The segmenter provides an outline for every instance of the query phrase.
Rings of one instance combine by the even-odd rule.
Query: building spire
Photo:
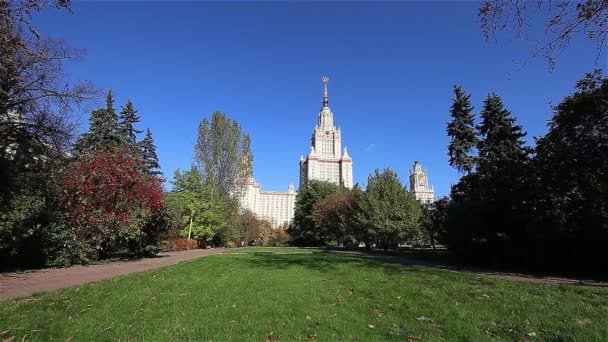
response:
[[[324,76],[323,75],[322,80],[324,84],[324,92],[323,103],[323,107],[328,107],[328,92],[327,85],[329,81],[329,77],[328,76]]]

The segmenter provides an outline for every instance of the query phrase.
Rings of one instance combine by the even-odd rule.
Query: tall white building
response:
[[[417,200],[423,203],[430,203],[434,202],[435,198],[435,194],[434,189],[431,185],[429,188],[428,175],[427,170],[423,170],[419,161],[415,161],[413,168],[410,172],[409,176],[410,182],[410,191],[414,193]]]
[[[242,189],[239,197],[241,208],[252,211],[258,218],[267,220],[272,224],[273,228],[277,228],[285,223],[290,223],[293,218],[295,207],[296,194],[294,186],[290,185],[287,192],[269,191],[263,191],[260,184],[259,185],[252,176]]]
[[[311,142],[311,151],[307,157],[301,156],[300,161],[300,188],[306,185],[308,181],[313,179],[327,181],[349,188],[353,188],[353,162],[348,153],[347,148],[341,149],[341,129],[334,126],[333,113],[329,106],[327,85],[329,81],[329,77],[325,76],[322,79],[324,86],[324,92],[322,108],[318,114],[318,121],[313,132]]]

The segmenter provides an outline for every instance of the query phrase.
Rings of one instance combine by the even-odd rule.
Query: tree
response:
[[[76,150],[80,153],[88,153],[103,149],[128,146],[126,138],[119,123],[119,118],[115,111],[114,106],[115,101],[111,89],[106,96],[106,108],[93,110],[89,118],[89,131],[83,135],[76,144]]]
[[[47,5],[54,5],[60,8],[69,8],[68,1],[0,1],[0,8],[0,207],[5,207],[3,201],[8,201],[23,188],[30,186],[31,176],[46,171],[57,165],[51,162],[60,158],[71,141],[74,126],[68,118],[74,106],[80,106],[88,103],[96,97],[96,92],[89,82],[72,84],[63,66],[64,61],[80,57],[81,52],[67,47],[63,42],[41,37],[31,22],[31,12],[40,10]],[[28,26],[35,35],[23,34],[22,25]]]
[[[485,101],[481,116],[482,121],[478,128],[480,136],[478,143],[478,164],[476,172],[464,176],[452,189],[451,195],[453,202],[448,211],[448,245],[456,254],[479,261],[512,262],[522,250],[520,245],[526,238],[526,226],[530,219],[531,193],[528,180],[530,168],[530,150],[523,139],[526,134],[521,126],[516,124],[516,120],[497,95],[491,93]]]
[[[272,237],[272,233],[273,231],[272,226],[270,222],[266,220],[262,220],[260,221],[259,232],[259,240],[262,246],[269,246]]]
[[[368,215],[368,224],[372,227],[377,244],[385,250],[392,247],[397,247],[400,242],[413,241],[420,239],[420,231],[419,227],[421,215],[420,203],[415,199],[414,195],[408,192],[399,179],[396,173],[390,169],[386,169],[382,172],[376,169],[374,174],[368,177],[368,183],[366,191]]]
[[[436,249],[436,243],[444,239],[447,225],[448,210],[450,206],[450,199],[447,197],[443,197],[433,202],[424,204],[422,207],[422,223],[421,225],[423,233],[430,243],[433,249]]]
[[[479,9],[478,14],[481,20],[481,28],[487,42],[496,37],[498,33],[505,31],[514,34],[515,38],[520,38],[531,22],[531,17],[535,15],[543,16],[546,37],[536,41],[531,52],[530,58],[544,57],[553,69],[556,64],[556,58],[566,50],[573,39],[578,36],[585,36],[596,44],[596,60],[599,58],[604,48],[608,31],[608,0],[586,0],[578,1],[556,0],[485,0]]]
[[[251,141],[249,135],[245,133],[237,122],[227,118],[225,114],[220,112],[214,112],[210,123],[205,117],[198,127],[198,137],[195,146],[195,158],[207,183],[212,186],[212,191],[217,192],[225,196],[239,192],[232,191],[234,187],[247,181],[252,174],[252,166],[253,158],[250,148]]]
[[[312,180],[307,183],[305,187],[301,188],[296,197],[296,202],[294,212],[294,217],[289,229],[288,233],[292,238],[291,243],[298,245],[305,245],[316,246],[323,245],[327,242],[326,237],[319,225],[314,213],[314,208],[316,204],[329,195],[338,191],[339,186],[333,183],[316,180]]]
[[[347,217],[350,213],[352,207],[352,203],[354,198],[351,190],[343,188],[322,199],[313,207],[314,214],[319,228],[322,232],[326,244],[337,245],[341,245],[345,244],[350,245],[354,245],[354,240],[350,232],[347,222]]]
[[[144,173],[150,175],[158,176],[162,175],[158,158],[156,151],[156,147],[150,129],[147,129],[145,138],[141,141],[140,146],[141,156],[144,168]]]
[[[183,172],[176,170],[172,183],[174,187],[170,195],[171,200],[175,202],[178,206],[182,208],[182,226],[181,235],[189,239],[194,239],[209,242],[214,236],[217,230],[224,225],[224,220],[222,214],[222,201],[213,195],[209,184],[205,184],[198,168],[192,166],[191,170]]]
[[[601,71],[597,70],[584,76],[576,85],[576,93],[565,98],[555,109],[549,125],[549,132],[538,141],[534,163],[535,167],[536,213],[535,242],[544,265],[551,264],[578,270],[587,269],[605,269],[607,257],[605,247],[608,243],[608,149],[608,79],[604,77]]]
[[[472,149],[477,145],[477,137],[475,127],[475,118],[473,112],[473,107],[470,101],[470,95],[465,93],[460,86],[454,86],[454,91],[455,97],[450,111],[452,120],[447,127],[447,131],[448,135],[451,139],[448,149],[449,161],[450,165],[460,172],[471,173],[475,166],[475,159],[471,154]]]
[[[97,98],[97,92],[89,82],[72,83],[64,67],[64,61],[74,60],[82,56],[82,52],[68,47],[63,41],[50,39],[41,35],[32,22],[32,14],[48,6],[69,10],[69,1],[16,0],[12,1],[0,1],[0,219],[0,258],[5,262],[15,261],[22,266],[40,266],[50,262],[64,246],[74,247],[74,239],[66,236],[65,240],[58,240],[59,234],[54,234],[65,222],[57,204],[59,192],[48,190],[55,187],[54,180],[67,163],[66,149],[71,145],[75,126],[70,119],[70,114],[75,107],[85,106]],[[58,247],[53,251],[48,250],[50,243]],[[30,33],[24,32],[23,28],[29,28]]]
[[[287,245],[290,238],[286,231],[286,227],[280,227],[280,228],[272,230],[271,236],[268,244],[271,246],[278,247],[285,246]]]
[[[119,124],[124,135],[124,139],[130,147],[134,149],[136,147],[137,135],[143,132],[143,130],[139,130],[135,128],[135,124],[140,122],[141,118],[137,114],[137,110],[133,106],[132,102],[129,100],[126,105],[121,111],[119,117]]]
[[[101,257],[110,252],[126,248],[137,254],[147,254],[155,251],[161,227],[156,219],[162,214],[164,203],[163,190],[159,179],[155,177],[145,177],[139,171],[141,167],[139,159],[127,149],[112,148],[93,152],[77,160],[64,174],[64,190],[63,205],[70,224],[77,233],[97,249]]]

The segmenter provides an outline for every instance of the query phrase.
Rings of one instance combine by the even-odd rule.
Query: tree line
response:
[[[526,132],[496,94],[488,95],[477,120],[468,94],[458,86],[454,88],[454,99],[447,131],[451,139],[449,147],[450,165],[462,173],[459,182],[452,187],[450,197],[437,203],[434,217],[435,229],[433,233],[457,255],[468,261],[532,268],[586,271],[597,270],[599,265],[606,265],[606,246],[608,242],[608,124],[608,81],[599,70],[587,74],[576,83],[574,94],[565,97],[559,105],[555,106],[545,135],[536,139],[536,146],[527,146],[524,139]]]
[[[368,183],[365,191],[357,184],[352,190],[329,182],[312,180],[297,194],[294,218],[288,229],[292,244],[302,246],[356,247],[363,243],[367,249],[375,246],[385,249],[398,247],[399,244],[410,243],[420,243],[425,239],[420,226],[422,218],[422,206],[401,182],[397,174],[388,168],[382,171],[378,170],[368,177]]]
[[[293,244],[311,246],[374,246],[388,249],[403,244],[430,243],[434,248],[438,243],[447,246],[453,256],[467,263],[563,271],[599,271],[607,263],[608,227],[608,105],[608,80],[599,69],[587,74],[576,83],[574,94],[567,96],[555,107],[545,135],[535,139],[535,146],[527,145],[525,131],[497,94],[492,93],[487,96],[477,117],[469,94],[459,86],[454,86],[454,98],[450,111],[451,117],[446,130],[450,140],[448,148],[449,164],[461,173],[459,181],[452,186],[449,196],[424,205],[415,200],[392,170],[377,171],[369,176],[367,189],[356,186],[351,190],[326,182],[312,181],[298,193],[294,219],[288,230]]]

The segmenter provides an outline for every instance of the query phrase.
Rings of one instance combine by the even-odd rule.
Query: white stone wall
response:
[[[290,223],[293,218],[295,207],[296,191],[291,184],[287,192],[263,191],[260,185],[252,179],[245,186],[241,193],[240,201],[241,209],[251,210],[258,218],[267,220],[272,223],[273,228],[277,228],[285,223]]]

